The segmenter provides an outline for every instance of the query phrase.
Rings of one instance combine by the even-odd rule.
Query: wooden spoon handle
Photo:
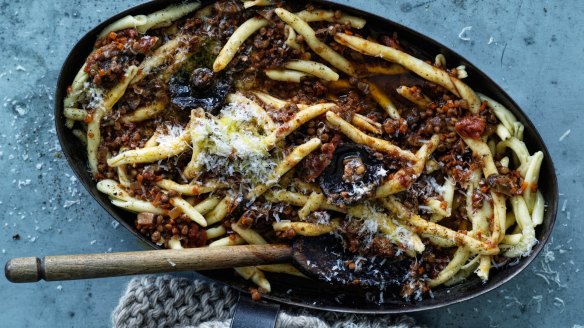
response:
[[[266,264],[283,263],[291,260],[291,248],[287,245],[245,245],[241,246],[215,247],[209,248],[192,248],[180,250],[162,250],[114,253],[49,256],[40,259],[35,257],[10,259],[5,265],[5,274],[8,280],[15,283],[36,282],[42,279],[50,281],[82,279],[154,273],[207,270]]]

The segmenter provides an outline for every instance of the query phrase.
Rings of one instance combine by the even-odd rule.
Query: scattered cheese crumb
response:
[[[20,104],[15,104],[13,107],[13,109],[17,112],[19,116],[21,116],[25,115],[28,111],[27,111],[26,107],[24,107]]]
[[[561,308],[560,313],[564,312],[565,308],[565,304],[563,300],[561,298],[557,297],[555,297],[553,303],[555,307]]]
[[[550,248],[553,243],[553,237],[549,243],[545,245],[543,252],[543,259],[540,263],[542,268],[534,268],[533,271],[536,275],[542,278],[546,283],[546,284],[551,285],[551,281],[556,284],[558,288],[565,288],[568,286],[561,282],[559,272],[551,268],[551,263],[555,261],[555,254]]]
[[[471,39],[467,34],[472,28],[472,26],[465,26],[458,35],[459,38],[464,41],[470,41]]]
[[[508,303],[506,305],[507,309],[508,308],[516,304],[520,307],[524,306],[523,305],[516,296],[511,296],[508,295],[504,296],[504,299],[512,301]]]
[[[164,146],[168,147],[172,146],[176,139],[177,139],[187,132],[180,126],[176,126],[168,125],[166,126],[167,132],[167,134],[163,134],[158,136],[156,140],[159,144],[160,146]]]
[[[21,189],[23,185],[24,186],[27,186],[31,184],[31,179],[26,179],[24,180],[18,180],[18,184],[17,185],[18,189]]]
[[[561,142],[571,133],[571,129],[569,129],[567,130],[563,133],[559,139],[559,142]]]
[[[528,305],[533,301],[537,302],[536,303],[536,313],[538,313],[539,314],[541,310],[541,303],[543,299],[543,295],[535,295],[537,296],[533,296],[531,301],[530,301]]]
[[[63,208],[67,208],[77,204],[80,204],[80,200],[79,199],[77,200],[66,200],[64,203]]]

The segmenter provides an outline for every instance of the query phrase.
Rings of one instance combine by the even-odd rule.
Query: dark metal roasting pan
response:
[[[263,300],[273,303],[331,311],[361,313],[405,313],[437,308],[471,299],[495,289],[510,280],[527,267],[541,251],[549,237],[556,218],[558,195],[557,179],[551,157],[540,135],[527,116],[503,89],[475,66],[447,47],[409,28],[382,17],[347,6],[335,4],[328,1],[315,0],[311,3],[341,10],[350,14],[366,18],[368,27],[386,32],[397,32],[401,43],[417,51],[414,55],[431,61],[438,52],[444,54],[451,66],[465,65],[469,76],[465,81],[474,89],[495,99],[509,109],[525,126],[524,139],[530,153],[539,150],[543,151],[544,157],[539,180],[539,187],[547,203],[543,224],[537,227],[536,235],[539,242],[528,257],[523,258],[515,265],[492,270],[488,282],[484,283],[475,276],[460,284],[450,287],[442,286],[433,290],[433,298],[428,297],[421,301],[407,302],[400,298],[387,299],[382,303],[367,301],[364,292],[333,287],[323,283],[294,277],[289,275],[267,274],[272,286],[272,292],[263,296]],[[146,14],[164,8],[174,1],[152,1],[132,8],[113,16],[91,30],[75,45],[66,60],[60,73],[55,98],[55,118],[56,130],[64,153],[73,170],[86,189],[100,205],[135,236],[154,248],[158,247],[138,232],[133,225],[134,215],[120,209],[111,204],[107,196],[99,192],[88,170],[86,152],[83,146],[65,125],[65,119],[63,115],[63,102],[67,88],[91,51],[97,36],[102,29],[114,21],[128,15]],[[209,278],[226,284],[246,293],[251,285],[234,274],[232,269],[201,273]],[[240,307],[254,310],[255,304]],[[256,320],[262,316],[259,310]],[[204,5],[213,1],[202,1]]]

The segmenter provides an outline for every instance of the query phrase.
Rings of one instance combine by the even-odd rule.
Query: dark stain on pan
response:
[[[405,313],[442,307],[473,298],[495,289],[511,279],[528,266],[542,249],[550,234],[556,218],[558,195],[558,189],[555,171],[550,154],[533,124],[507,93],[475,66],[450,49],[431,39],[395,22],[348,6],[334,4],[327,1],[316,0],[312,3],[338,8],[350,14],[366,18],[370,28],[398,33],[401,43],[417,50],[415,55],[425,59],[432,59],[437,53],[443,53],[449,62],[464,65],[469,75],[466,82],[477,90],[496,99],[514,113],[525,126],[525,143],[530,151],[542,150],[545,156],[540,173],[540,189],[548,203],[543,224],[536,229],[537,238],[540,242],[535,246],[531,255],[522,259],[518,264],[491,271],[491,276],[488,282],[484,283],[476,277],[456,286],[436,288],[433,292],[435,297],[416,302],[406,302],[396,294],[372,295],[363,289],[351,290],[333,288],[328,284],[285,275],[269,274],[269,278],[272,284],[272,293],[262,296],[266,299],[290,305],[323,310],[359,313]],[[59,77],[55,100],[55,120],[56,128],[63,152],[80,181],[98,203],[135,236],[154,248],[154,244],[139,234],[133,226],[133,219],[131,215],[112,205],[106,196],[99,193],[87,169],[87,159],[83,146],[65,126],[63,112],[63,99],[68,86],[92,49],[96,37],[105,26],[127,15],[135,15],[149,13],[163,8],[169,5],[172,1],[151,1],[120,13],[108,19],[87,33],[75,46],[65,61]],[[234,275],[232,269],[203,272],[207,277],[227,284],[246,293],[251,285]],[[203,1],[204,6],[213,1]],[[455,1],[463,6],[465,1]]]

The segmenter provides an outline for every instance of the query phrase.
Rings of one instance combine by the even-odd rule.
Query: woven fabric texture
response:
[[[202,280],[190,280],[183,278],[167,276],[145,277],[132,279],[112,315],[112,327],[117,328],[229,328],[237,301],[238,293],[226,286]],[[304,327],[327,328],[413,328],[418,327],[412,318],[406,316],[394,317],[388,316],[354,315],[283,307],[278,316],[276,328],[297,328]]]

